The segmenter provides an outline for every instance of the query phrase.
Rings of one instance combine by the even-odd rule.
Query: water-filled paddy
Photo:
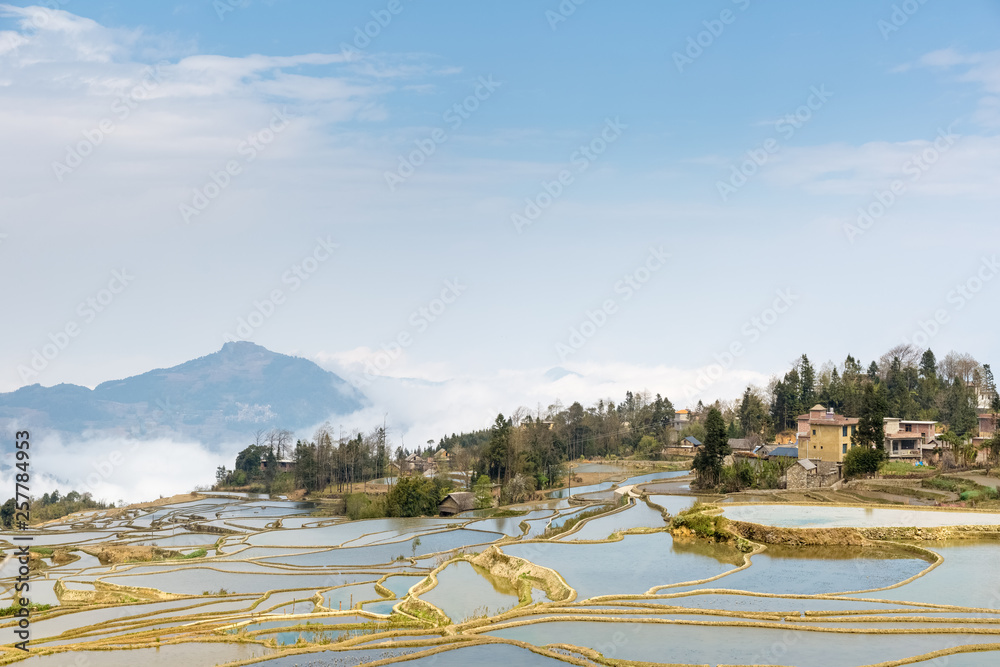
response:
[[[455,622],[460,622],[468,618],[480,616],[493,616],[512,608],[518,604],[517,592],[509,582],[491,581],[486,575],[467,562],[460,562],[450,565],[437,575],[439,584],[419,597],[441,609]]]
[[[676,624],[600,623],[594,622],[549,622],[490,632],[494,636],[524,641],[538,645],[565,643],[592,647],[606,656],[621,660],[703,664],[775,664],[802,667],[851,667],[904,658],[960,644],[973,643],[990,643],[999,639],[1000,635],[906,634],[844,634],[803,630],[797,628],[773,629],[758,627],[731,627]]]
[[[745,505],[724,508],[724,516],[735,521],[742,521],[782,527],[808,527],[813,528],[905,526],[927,527],[973,525],[1000,525],[1000,513],[933,510],[855,507],[792,505]]]
[[[721,588],[754,592],[785,594],[829,594],[848,591],[877,589],[897,584],[919,573],[931,564],[910,554],[884,549],[867,549],[860,547],[772,547],[763,553],[752,556],[753,566],[707,585],[712,588]]]
[[[145,667],[175,667],[179,665],[211,665],[266,656],[275,650],[253,644],[205,643],[185,643],[145,649],[102,651],[72,651],[37,657],[31,657],[17,664],[29,667],[65,667],[69,665],[99,665],[103,667],[134,667],[139,664]]]
[[[574,541],[591,540],[605,540],[614,532],[643,527],[654,528],[663,528],[665,524],[661,512],[640,501],[633,506],[608,516],[596,517],[588,520],[577,530],[561,539]]]
[[[752,556],[752,565],[737,572],[745,557],[730,547],[694,538],[675,539],[665,532],[629,536],[612,543],[587,543],[623,529],[666,527],[659,510],[640,502],[615,513],[593,517],[556,541],[524,543],[519,524],[527,520],[532,537],[591,508],[558,498],[519,506],[525,516],[496,519],[484,510],[449,518],[381,519],[362,521],[304,516],[309,509],[297,503],[214,498],[138,511],[111,523],[94,513],[38,531],[39,543],[109,542],[157,544],[184,551],[222,539],[224,556],[103,566],[92,556],[48,569],[36,575],[37,601],[59,602],[51,588],[60,577],[76,595],[98,595],[94,579],[192,596],[186,599],[93,608],[84,604],[61,616],[37,614],[31,626],[37,645],[77,648],[107,637],[128,646],[144,631],[183,641],[179,647],[161,646],[160,659],[139,651],[85,653],[92,664],[215,664],[243,658],[253,645],[227,644],[221,627],[249,621],[250,633],[285,644],[334,641],[356,634],[343,626],[373,620],[354,611],[333,618],[322,616],[313,601],[320,595],[326,608],[345,609],[364,603],[363,611],[384,616],[362,633],[388,627],[393,609],[414,585],[458,550],[479,551],[506,537],[501,551],[556,570],[578,592],[577,605],[561,611],[535,588],[533,606],[523,611],[532,624],[496,633],[542,645],[562,642],[595,648],[611,658],[703,664],[707,662],[848,665],[903,658],[964,643],[1000,641],[1000,569],[984,565],[1000,561],[1000,540],[918,544],[943,554],[945,562],[907,585],[832,599],[807,596],[890,587],[926,569],[931,562],[899,548],[771,547]],[[454,561],[439,572],[439,584],[419,596],[457,621],[514,608],[518,601],[513,583]],[[829,525],[861,518],[873,525],[928,516],[945,523],[995,522],[1000,514],[925,512],[893,508],[846,508],[826,506],[817,515]],[[549,665],[553,660],[505,644],[461,648],[404,664]],[[364,649],[282,657],[272,649],[258,655],[269,665],[356,664],[423,649]],[[604,596],[588,609],[625,619],[621,624],[561,620],[596,596]],[[792,506],[728,507],[726,513],[793,514],[798,526],[814,521]],[[675,515],[695,502],[695,496],[656,495],[651,500]],[[404,634],[411,638],[442,637],[440,629],[411,618]],[[73,653],[25,663],[60,667],[78,657]],[[9,565],[0,572],[0,581],[9,600],[16,569]],[[744,614],[780,613],[789,619],[744,618],[751,627],[732,627]],[[949,665],[981,664],[982,653],[949,657]],[[240,535],[221,536],[198,531],[199,526],[238,528]],[[651,473],[621,483],[674,477],[684,473]],[[396,599],[381,598],[374,583],[389,574],[383,583]],[[916,634],[862,634],[862,630],[906,630]],[[714,589],[736,589],[762,595],[705,593]],[[659,592],[648,600],[626,599],[654,588]],[[636,619],[673,621],[673,625],[637,623]],[[196,638],[223,639],[221,644],[196,644]],[[218,596],[221,588],[244,593],[238,597]],[[605,483],[590,491],[607,495],[611,483]],[[822,661],[834,653],[839,662]],[[266,529],[280,520],[282,529]]]
[[[630,535],[618,542],[600,544],[540,543],[503,545],[503,552],[556,570],[578,591],[578,600],[600,595],[620,594],[641,594],[654,587],[709,578],[731,571],[743,560],[742,554],[722,546],[699,544],[696,548],[686,549],[684,543],[677,543],[666,532],[646,535]]]

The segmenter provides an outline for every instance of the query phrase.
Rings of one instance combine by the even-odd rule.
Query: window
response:
[[[812,435],[814,436],[816,435],[816,431],[814,428],[812,431]]]
[[[848,433],[848,428],[845,424],[842,429],[842,437],[847,437]]]
[[[855,435],[857,432],[857,427],[856,425],[852,425],[851,428],[852,435]]]
[[[912,425],[908,424],[906,425],[905,426],[905,431],[908,432],[912,432]]]
[[[843,444],[842,449],[843,447],[842,452],[844,454],[846,454],[848,449],[848,445],[847,444]],[[846,431],[846,426],[845,429]]]

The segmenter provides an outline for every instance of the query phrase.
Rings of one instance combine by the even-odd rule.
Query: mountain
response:
[[[209,445],[236,440],[247,440],[257,429],[282,428],[294,430],[312,426],[335,414],[352,413],[365,405],[365,397],[338,376],[305,359],[275,353],[250,342],[227,342],[220,351],[167,369],[159,369],[125,379],[105,382],[92,389],[68,384],[46,387],[36,384],[0,396],[0,423],[8,430],[13,424],[78,436],[105,435],[145,438],[168,437],[193,439]]]

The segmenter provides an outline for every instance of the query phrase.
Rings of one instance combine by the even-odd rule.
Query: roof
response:
[[[790,457],[798,458],[798,449],[794,447],[776,447],[769,452],[769,456]]]
[[[797,463],[808,471],[814,470],[817,468],[816,464],[811,461],[807,459],[800,459]]]
[[[475,503],[475,494],[471,492],[454,492],[447,495],[438,507],[442,506],[450,500],[455,504],[460,511],[464,511],[474,509]]]
[[[734,450],[749,451],[753,450],[754,446],[751,440],[746,438],[738,439],[728,439],[728,446]]]
[[[690,411],[686,409],[683,409],[675,411],[675,414],[688,414],[691,412]]]
[[[692,436],[688,436],[683,440],[695,446],[702,446],[702,443],[697,439]]]
[[[821,411],[826,412],[827,408],[821,404],[817,404],[811,408],[809,412],[816,411]]]
[[[826,425],[837,425],[837,426],[858,424],[859,418],[848,418],[838,414],[833,414],[831,418],[828,413],[824,413],[824,417],[817,418],[813,418],[808,414],[798,416],[796,420],[808,420],[809,424]]]

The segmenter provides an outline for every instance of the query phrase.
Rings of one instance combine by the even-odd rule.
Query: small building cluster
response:
[[[728,441],[734,460],[741,457],[761,460],[790,459],[797,462],[786,473],[787,488],[817,488],[831,485],[840,480],[843,461],[848,452],[859,445],[853,444],[860,419],[837,414],[833,409],[817,404],[806,413],[797,417],[797,431],[778,434],[774,442],[765,444],[759,437],[735,438]],[[885,438],[883,446],[889,460],[909,462],[915,465],[937,465],[944,457],[953,457],[951,444],[940,439],[944,426],[935,421],[907,420],[888,416],[884,421]],[[977,463],[984,463],[988,454],[984,445],[994,437],[1000,420],[991,414],[979,414],[979,433],[972,441]],[[671,454],[692,453],[703,444],[689,435],[664,452]],[[679,432],[694,420],[693,412],[680,410],[671,425]]]

